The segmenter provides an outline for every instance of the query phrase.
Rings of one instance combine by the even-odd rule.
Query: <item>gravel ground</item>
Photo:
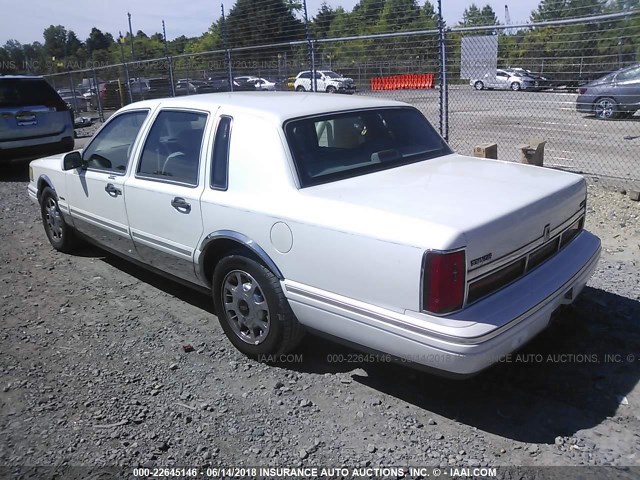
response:
[[[27,199],[25,167],[0,170],[0,288],[2,324],[0,336],[0,465],[108,465],[329,466],[368,467],[399,465],[456,466],[559,465],[599,465],[640,466],[640,327],[640,203],[596,185],[590,186],[588,228],[603,239],[603,256],[596,273],[575,306],[518,354],[466,382],[447,380],[399,365],[361,361],[357,352],[310,335],[286,361],[272,366],[247,359],[231,346],[214,317],[210,299],[87,245],[75,255],[58,254],[47,242],[36,206]]]

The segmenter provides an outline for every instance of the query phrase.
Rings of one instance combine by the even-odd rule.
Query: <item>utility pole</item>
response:
[[[131,39],[131,58],[133,63],[135,61],[134,46],[134,38],[132,30],[131,15],[128,11],[127,16],[128,14],[128,19],[129,31]]]
[[[168,64],[170,89],[172,97],[175,97],[175,91],[173,74],[172,59],[169,55],[167,43],[167,39],[165,26],[165,22],[166,21],[162,20],[162,26],[164,46],[164,51]]]

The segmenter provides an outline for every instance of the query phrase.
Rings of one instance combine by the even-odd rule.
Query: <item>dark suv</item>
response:
[[[73,115],[69,107],[43,77],[29,76],[0,76],[0,162],[9,162],[34,158],[71,151],[74,147]]]

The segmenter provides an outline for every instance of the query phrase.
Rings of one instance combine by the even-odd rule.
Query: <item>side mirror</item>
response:
[[[83,162],[82,155],[77,151],[73,151],[66,154],[63,158],[63,170],[66,171],[78,168],[83,166]]]

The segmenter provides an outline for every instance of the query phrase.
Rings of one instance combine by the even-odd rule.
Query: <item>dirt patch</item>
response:
[[[442,466],[559,465],[640,465],[640,389],[637,384],[640,376],[640,205],[621,194],[590,186],[588,228],[603,238],[603,257],[591,282],[573,308],[514,357],[467,381],[446,380],[399,365],[364,361],[359,353],[310,335],[285,362],[269,366],[245,358],[229,344],[213,314],[210,299],[89,246],[70,256],[55,252],[46,241],[37,206],[27,199],[25,170],[1,170],[0,193],[0,289],[2,325],[0,331],[0,465],[109,465],[364,466],[417,465]],[[353,361],[331,362],[338,355]],[[195,347],[187,354],[184,344]]]

